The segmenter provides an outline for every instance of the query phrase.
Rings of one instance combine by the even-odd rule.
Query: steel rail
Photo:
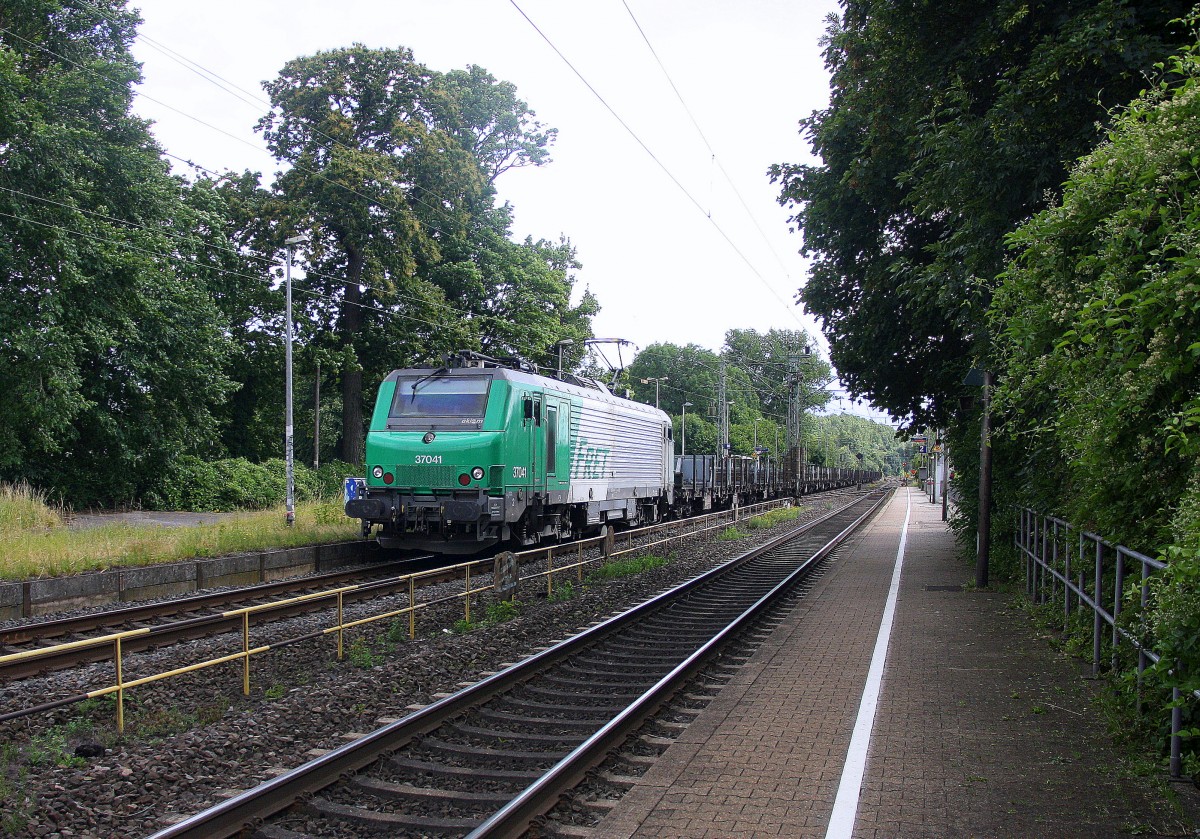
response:
[[[600,639],[738,567],[801,536],[864,500],[860,498],[787,532],[765,544],[608,619],[449,696],[440,699],[384,727],[153,834],[149,839],[217,839],[233,836],[373,763],[379,756],[401,748],[459,714],[509,690]],[[518,794],[523,803],[511,805],[523,812],[543,807],[545,790]],[[607,738],[616,737],[617,730],[627,730],[635,714],[623,714],[603,727]],[[883,503],[881,499],[824,549],[826,554]],[[593,737],[586,757],[592,759],[601,742]],[[694,668],[705,657],[692,655],[688,660]],[[562,768],[558,773],[565,778],[579,770]],[[709,652],[715,648],[710,641],[703,649]],[[672,683],[684,677],[676,674]]]
[[[118,610],[123,620],[100,621],[87,625],[87,616],[63,619],[63,623],[76,622],[76,626],[95,629],[165,617],[223,605],[246,604],[214,614],[200,615],[63,643],[0,655],[0,685],[51,671],[65,669],[83,664],[111,660],[112,652],[108,645],[119,636],[132,639],[124,645],[125,653],[137,653],[156,646],[212,636],[241,628],[241,611],[253,608],[254,626],[295,616],[328,607],[320,602],[334,596],[343,588],[345,603],[353,603],[386,595],[407,588],[406,577],[390,577],[346,587],[324,588],[330,584],[376,575],[390,566],[403,563],[388,564],[326,574],[187,599],[188,603],[177,607],[180,601],[170,601]],[[253,602],[266,597],[295,592],[306,592],[314,587],[319,590],[278,601]]]
[[[755,620],[784,593],[845,540],[887,501],[890,494],[884,496],[786,577],[625,709],[495,814],[468,835],[466,839],[516,839],[526,832],[533,820],[552,808],[561,795],[581,782],[587,773],[660,707],[683,684],[700,670],[711,656]],[[780,546],[774,543],[768,550],[755,553],[760,555]]]
[[[86,615],[66,617],[33,622],[0,630],[0,646],[12,646],[39,641],[43,639],[75,634],[163,616],[165,606],[170,606],[169,614],[181,614],[274,595],[299,589],[334,584],[341,580],[351,579],[404,564],[414,560],[402,560],[357,568],[263,583],[227,591],[194,595],[170,600],[126,606]]]

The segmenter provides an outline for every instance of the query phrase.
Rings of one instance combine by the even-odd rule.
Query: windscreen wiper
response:
[[[411,389],[411,401],[415,401],[415,397],[418,387],[426,381],[432,378],[438,377],[447,372],[449,368],[443,367],[413,382]]]

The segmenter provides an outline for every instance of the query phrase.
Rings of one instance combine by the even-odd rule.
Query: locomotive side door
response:
[[[544,406],[545,415],[543,423],[545,447],[544,457],[545,489],[547,493],[563,490],[567,487],[570,467],[569,458],[567,423],[569,419],[570,405],[559,398],[553,398],[547,393]]]
[[[542,393],[526,393],[525,402],[525,419],[524,423],[528,448],[529,469],[528,486],[531,494],[530,503],[535,503],[534,499],[544,493],[546,488],[545,463],[546,439],[544,428],[544,398]]]

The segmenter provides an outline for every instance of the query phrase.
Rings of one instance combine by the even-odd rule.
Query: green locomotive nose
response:
[[[361,492],[347,492],[346,513],[362,520],[364,536],[378,525],[380,545],[448,553],[474,553],[504,541],[523,546],[595,531],[611,522],[635,523],[658,519],[669,506],[672,488],[670,421],[660,410],[616,397],[599,385],[548,378],[529,368],[508,369],[493,359],[462,353],[462,367],[396,370],[381,384],[367,439],[367,472]]]

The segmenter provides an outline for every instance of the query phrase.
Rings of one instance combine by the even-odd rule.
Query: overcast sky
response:
[[[209,0],[203,4],[170,0],[130,0],[145,19],[134,47],[145,77],[135,108],[154,123],[154,133],[167,152],[215,171],[256,169],[269,183],[277,167],[252,127],[267,107],[261,86],[291,58],[358,42],[371,47],[409,47],[418,61],[439,72],[476,64],[513,85],[543,123],[560,130],[549,165],[509,171],[496,182],[501,196],[515,207],[514,236],[572,240],[582,266],[577,283],[592,290],[603,308],[593,325],[598,336],[629,339],[642,349],[655,342],[692,343],[717,351],[729,328],[820,330],[793,300],[807,267],[765,170],[773,163],[810,161],[797,121],[827,103],[828,83],[818,44],[836,0],[473,0],[306,0]],[[250,93],[231,95],[169,55],[171,50]],[[560,51],[604,103],[554,50]]]

